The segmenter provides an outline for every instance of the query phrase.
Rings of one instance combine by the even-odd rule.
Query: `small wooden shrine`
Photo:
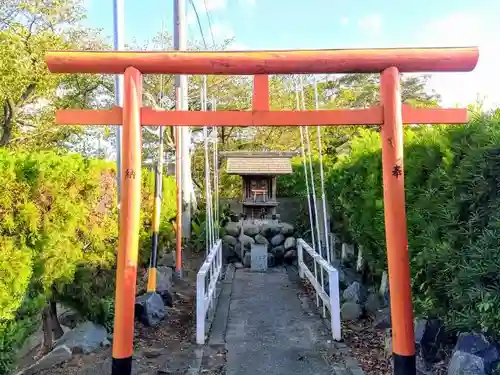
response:
[[[241,211],[244,216],[251,219],[258,218],[266,219],[276,217],[278,207],[276,178],[278,175],[291,174],[292,168],[290,159],[299,153],[293,152],[222,152],[221,155],[227,158],[227,164],[226,169],[228,174],[235,175],[240,175],[242,178],[242,188]]]

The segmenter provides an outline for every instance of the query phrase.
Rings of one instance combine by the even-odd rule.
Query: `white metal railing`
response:
[[[330,314],[330,320],[333,339],[337,341],[341,340],[340,296],[339,283],[339,277],[337,269],[330,264],[318,253],[313,249],[302,239],[297,240],[299,276],[302,278],[306,277],[314,288],[316,293],[316,305],[320,308],[320,299],[322,302],[322,316],[326,318],[326,309],[328,309]],[[314,271],[310,270],[304,261],[304,250],[308,253],[312,259],[314,264]],[[325,290],[323,272],[324,270],[328,276],[328,291]],[[320,281],[318,281],[318,275],[317,268],[319,267],[321,272]]]
[[[197,344],[205,344],[206,325],[207,315],[209,322],[212,320],[215,313],[217,294],[217,284],[221,276],[222,264],[222,243],[221,239],[218,239],[211,248],[207,256],[197,275],[196,288],[196,338]]]

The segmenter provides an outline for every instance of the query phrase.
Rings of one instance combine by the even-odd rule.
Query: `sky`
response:
[[[495,39],[495,35],[500,35],[500,0],[420,0],[416,2],[404,2],[400,0],[355,0],[351,1],[321,0],[193,0],[199,14],[205,39],[210,46],[213,36],[219,43],[227,38],[234,38],[230,48],[234,50],[370,48],[468,46],[478,46],[480,50],[480,60],[474,71],[469,73],[439,73],[432,76],[430,87],[441,94],[443,106],[469,105],[480,99],[487,108],[500,106],[499,74],[500,60],[500,43]],[[162,24],[169,33],[173,34],[173,0],[125,0],[125,42],[136,41],[140,43],[151,38],[161,31]],[[113,0],[85,0],[88,13],[87,26],[103,29],[104,35],[113,36]],[[190,0],[186,0],[188,38],[201,40],[201,34]]]

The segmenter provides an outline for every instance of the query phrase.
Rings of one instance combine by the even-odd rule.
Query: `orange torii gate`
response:
[[[62,125],[76,124],[89,125],[123,125],[122,193],[121,200],[119,246],[117,265],[112,375],[130,375],[132,363],[140,201],[141,141],[141,126],[240,126],[381,125],[385,222],[391,303],[394,369],[396,375],[412,375],[416,374],[411,284],[408,252],[404,189],[403,146],[402,125],[418,123],[450,124],[467,122],[467,109],[415,109],[401,103],[399,72],[472,71],[480,58],[478,48],[459,48],[372,49],[352,50],[259,51],[249,52],[48,52],[46,59],[49,70],[55,73],[95,73],[124,74],[124,108],[115,107],[107,110],[62,110],[57,112],[56,121]],[[268,74],[302,74],[306,73],[381,73],[381,105],[364,109],[303,111],[270,111]],[[159,111],[142,107],[142,74],[190,74],[255,75],[252,111],[193,112],[189,111]]]

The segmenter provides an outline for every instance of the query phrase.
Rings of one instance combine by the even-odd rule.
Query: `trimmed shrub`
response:
[[[450,327],[458,329],[478,329],[492,335],[500,331],[500,316],[497,312],[500,308],[500,251],[498,244],[500,237],[500,110],[490,115],[477,116],[468,125],[456,127],[422,127],[405,129],[405,181],[408,233],[411,262],[414,303],[418,314],[432,317],[437,316],[445,318]],[[327,194],[337,220],[341,223],[341,235],[363,246],[373,278],[377,278],[386,266],[386,262],[381,165],[380,135],[374,130],[360,130],[360,136],[351,140],[351,154],[339,158],[328,175]]]
[[[0,202],[0,374],[6,374],[11,366],[14,352],[38,325],[40,311],[50,297],[69,304],[88,318],[109,327],[113,317],[114,279],[118,229],[115,177],[114,165],[106,162],[85,159],[78,155],[59,155],[53,152],[33,153],[15,153],[0,150],[0,183],[3,187]],[[154,175],[145,170],[142,175],[142,201],[140,243],[140,262],[146,264],[150,253],[150,231],[153,199]],[[171,178],[164,178],[161,239],[163,245],[173,238],[172,229],[167,220],[175,215],[175,184]]]

